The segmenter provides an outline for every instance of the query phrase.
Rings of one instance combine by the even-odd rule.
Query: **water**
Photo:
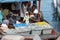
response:
[[[47,20],[57,32],[58,33],[60,33],[60,21],[57,21],[58,17],[57,19],[57,14],[55,12],[52,4],[53,0],[41,0],[41,9],[40,9],[42,12],[45,20]]]

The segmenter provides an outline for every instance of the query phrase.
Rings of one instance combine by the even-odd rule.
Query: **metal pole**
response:
[[[38,4],[38,12],[40,12],[40,1],[42,0],[37,0],[39,1]]]
[[[21,10],[22,0],[20,0],[20,12],[21,14]]]
[[[40,22],[40,4],[41,0],[38,0],[38,19]]]

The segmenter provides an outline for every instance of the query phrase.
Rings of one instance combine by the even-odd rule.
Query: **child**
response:
[[[23,20],[24,20],[26,24],[29,24],[29,15],[27,11],[26,13]]]

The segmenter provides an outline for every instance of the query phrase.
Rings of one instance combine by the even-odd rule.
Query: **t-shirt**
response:
[[[0,23],[2,23],[2,13],[0,9]]]
[[[25,20],[29,21],[27,20],[29,20],[29,16],[25,16],[24,19]]]
[[[3,22],[1,23],[8,25],[9,24],[9,20],[5,20],[7,19],[3,20]]]
[[[24,19],[26,24],[30,23],[29,22],[29,16],[25,16]]]
[[[35,14],[38,14],[38,9],[36,9],[32,12]]]
[[[9,10],[8,9],[4,9],[3,11],[3,15],[6,16],[8,15]]]
[[[25,14],[21,11],[20,13],[20,17],[24,17]]]

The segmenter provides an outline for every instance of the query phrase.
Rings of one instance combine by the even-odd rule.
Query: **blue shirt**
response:
[[[0,23],[2,23],[2,17],[3,19],[2,15],[2,11],[0,9]]]

